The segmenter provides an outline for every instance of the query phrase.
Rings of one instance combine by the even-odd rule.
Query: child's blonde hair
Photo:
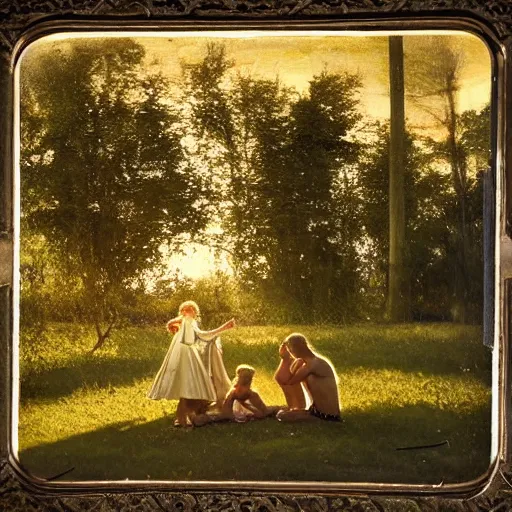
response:
[[[253,377],[255,373],[255,369],[251,366],[246,364],[240,364],[236,369],[236,376],[233,382],[235,385],[238,384],[249,386],[251,385]]]
[[[195,301],[189,300],[188,300],[184,302],[179,306],[179,314],[181,314],[183,309],[188,307],[192,307],[196,313],[196,317],[199,322],[200,318],[200,310],[198,305]]]

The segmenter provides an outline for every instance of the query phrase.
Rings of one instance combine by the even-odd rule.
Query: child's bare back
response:
[[[241,365],[237,368],[235,381],[233,385],[226,395],[220,414],[205,414],[196,416],[194,420],[194,425],[201,426],[211,422],[232,421],[244,422],[251,419],[260,419],[271,415],[278,410],[274,407],[270,408],[266,406],[258,393],[251,388],[252,380],[255,370],[251,367],[247,365]],[[236,406],[236,401],[243,409],[242,413]]]

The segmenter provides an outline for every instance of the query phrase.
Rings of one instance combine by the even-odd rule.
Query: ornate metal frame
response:
[[[371,511],[398,510],[503,511],[512,509],[511,458],[509,449],[511,422],[509,367],[510,326],[508,313],[512,304],[512,210],[510,198],[512,193],[512,3],[508,0],[0,0],[0,356],[0,509],[5,510],[244,510],[336,510]],[[493,128],[496,145],[495,169],[498,177],[500,212],[496,270],[498,278],[499,350],[495,349],[498,366],[497,376],[499,391],[496,420],[498,455],[496,463],[477,481],[442,487],[374,484],[322,485],[310,490],[303,484],[279,484],[270,482],[221,484],[207,483],[132,482],[50,483],[29,477],[12,456],[12,400],[15,348],[12,343],[14,238],[13,231],[14,93],[14,66],[21,49],[31,40],[43,34],[63,29],[112,30],[126,29],[245,28],[263,26],[278,29],[336,27],[341,30],[345,28],[403,29],[414,28],[458,28],[473,32],[486,40],[494,56],[495,71]]]

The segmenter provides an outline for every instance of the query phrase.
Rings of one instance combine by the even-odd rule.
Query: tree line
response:
[[[361,76],[325,70],[313,77],[303,93],[285,85],[278,77],[266,79],[239,72],[222,43],[207,44],[200,62],[184,63],[179,84],[145,67],[143,47],[131,39],[80,40],[58,55],[45,53],[21,69],[21,242],[22,320],[34,324],[70,316],[95,324],[99,349],[117,322],[138,317],[136,310],[142,304],[169,305],[168,298],[214,293],[218,307],[256,322],[346,322],[386,319],[386,301],[389,284],[389,216],[390,128],[362,114],[360,104]],[[438,117],[439,135],[435,139],[406,127],[403,138],[405,289],[406,319],[480,321],[482,305],[482,181],[489,155],[489,106],[480,111],[457,112],[456,103],[462,59],[445,38],[437,37],[428,60],[417,56],[405,61],[414,70],[405,76],[409,101],[425,102],[431,114]],[[182,278],[161,280],[149,290],[147,275],[164,269],[162,246],[178,252],[184,241],[194,241],[230,255],[234,275],[220,275],[194,283]]]

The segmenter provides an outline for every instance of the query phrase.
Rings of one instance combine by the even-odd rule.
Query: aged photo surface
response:
[[[483,297],[494,279],[488,263],[494,230],[493,209],[494,179],[491,170],[491,58],[485,43],[472,34],[454,31],[364,32],[250,30],[117,34],[69,33],[44,37],[27,47],[19,62],[19,226],[20,248],[18,460],[27,473],[57,481],[129,480],[353,482],[431,484],[468,482],[484,474],[491,462],[491,361],[493,304]]]

